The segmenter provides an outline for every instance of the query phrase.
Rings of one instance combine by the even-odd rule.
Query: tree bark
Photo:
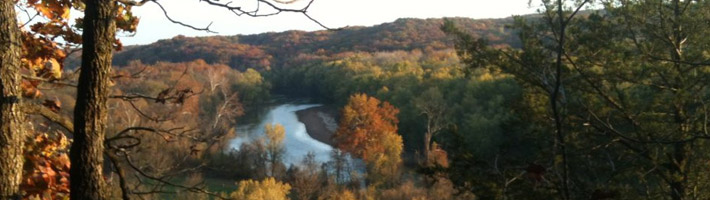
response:
[[[116,27],[115,20],[116,2],[112,0],[87,0],[86,5],[84,22],[82,60],[81,71],[77,88],[76,106],[74,112],[74,141],[71,148],[70,157],[72,165],[71,170],[71,199],[101,200],[106,198],[105,183],[102,171],[105,132],[107,120],[107,103],[109,92],[109,75],[111,68],[112,52]]]
[[[679,200],[686,199],[686,187],[688,179],[687,169],[688,161],[688,155],[690,151],[690,145],[684,142],[682,143],[675,144],[674,149],[672,160],[672,163],[668,164],[672,167],[670,168],[672,181],[669,183],[671,199],[675,200]]]
[[[21,65],[21,33],[18,27],[14,5],[14,1],[10,0],[3,0],[0,4],[0,89],[2,93],[0,100],[0,199],[11,199],[19,197],[19,186],[21,182],[23,163],[23,157],[24,129],[22,122],[24,115],[21,111],[20,102],[22,98],[20,85],[21,79],[19,72]]]
[[[432,164],[430,163],[431,143],[431,139],[433,134],[428,126],[427,130],[428,129],[426,133],[424,135],[424,160],[426,165]]]

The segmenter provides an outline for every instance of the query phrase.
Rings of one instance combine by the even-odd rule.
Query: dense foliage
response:
[[[112,163],[117,173],[154,174],[125,178],[127,183],[109,179],[110,185],[129,185],[137,191],[166,187],[165,194],[182,188],[196,196],[177,196],[192,199],[226,196],[238,199],[672,199],[710,199],[708,164],[708,110],[710,69],[707,32],[710,28],[710,1],[653,0],[635,1],[543,1],[540,15],[491,20],[451,19],[404,19],[371,27],[350,27],[340,31],[290,32],[195,38],[180,36],[148,45],[127,47],[113,62],[123,67],[114,74],[109,135],[108,146],[124,158]],[[339,125],[333,137],[337,148],[332,151],[330,161],[319,164],[311,153],[298,165],[286,166],[283,162],[285,129],[279,125],[266,125],[264,137],[243,144],[239,149],[223,150],[227,140],[236,134],[233,127],[241,115],[255,112],[273,93],[306,98],[340,108]],[[62,198],[67,191],[66,139],[49,135],[59,126],[42,123],[36,127],[38,134],[26,142],[26,168],[22,187],[28,197]],[[55,99],[44,102],[56,112],[65,114],[75,106],[56,104],[72,100],[72,93],[65,87],[42,93]],[[228,180],[231,188],[201,187],[205,181]],[[159,127],[150,134],[125,130],[136,125]],[[62,56],[38,61],[56,65]],[[136,192],[134,196],[160,198],[165,196]],[[159,130],[186,130],[178,134],[167,134]],[[605,8],[580,13],[576,8]],[[162,178],[188,174],[188,178]]]
[[[453,27],[453,23],[447,23],[444,29],[459,39],[458,51],[468,68],[504,72],[512,75],[525,89],[525,95],[548,102],[530,104],[533,112],[527,115],[529,124],[538,127],[549,135],[536,135],[537,139],[555,141],[535,152],[538,157],[525,170],[539,180],[546,173],[544,184],[551,187],[548,191],[537,189],[536,193],[542,196],[556,196],[569,199],[591,196],[596,199],[614,198],[625,199],[700,199],[708,197],[708,192],[694,189],[708,187],[707,154],[701,153],[707,150],[707,112],[705,104],[710,91],[705,83],[709,79],[708,68],[707,39],[709,1],[621,1],[602,5],[606,10],[582,15],[565,11],[561,3],[548,2],[542,20],[517,19],[513,27],[520,30],[518,34],[522,44],[521,48],[496,49],[487,46],[485,40],[467,34]],[[521,189],[511,190],[507,182],[481,191],[476,194],[489,194],[495,198],[530,194]],[[478,166],[465,157],[458,160],[461,164],[483,170],[490,167]],[[515,181],[515,172],[508,174],[503,171],[501,180]],[[472,176],[461,181],[478,182],[482,177]],[[497,165],[495,169],[509,170],[511,166]],[[514,157],[503,157],[499,160],[518,159]],[[587,0],[573,6],[584,6]]]
[[[192,38],[182,36],[178,36],[169,40],[162,40],[148,46],[130,47],[115,56],[115,60],[114,64],[121,66],[126,65],[128,61],[139,60],[144,63],[153,64],[157,62],[187,62],[199,59],[203,60],[211,64],[224,64],[235,68],[244,70],[248,68],[259,69],[259,70],[268,69],[272,57],[259,47],[247,44],[240,44],[232,38],[224,37],[214,37]]]

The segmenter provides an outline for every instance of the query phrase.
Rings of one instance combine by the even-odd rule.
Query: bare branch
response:
[[[576,15],[585,5],[586,4],[590,2],[590,0],[585,0],[568,16],[564,23],[566,24],[570,22]]]
[[[154,101],[159,99],[158,98],[150,96],[139,94],[130,94],[128,95],[112,95],[108,97],[111,98],[119,99],[123,100],[130,101],[137,99],[141,99],[152,100]]]
[[[20,28],[24,27],[33,21],[36,17],[40,15],[40,13],[36,11],[34,15],[30,15],[29,11],[25,8],[19,5],[15,6],[24,13],[25,13],[28,19],[27,21],[20,26]]]
[[[219,199],[227,200],[230,198],[226,198],[222,196],[217,193],[213,193],[206,190],[202,188],[186,186],[172,183],[170,181],[166,181],[164,177],[159,177],[153,176],[145,172],[135,165],[128,154],[124,153],[124,157],[130,167],[142,176],[152,180],[160,183],[178,188],[184,189],[190,192],[201,193],[206,194]]]
[[[115,171],[118,175],[119,179],[119,183],[122,193],[122,199],[125,200],[130,200],[130,191],[128,188],[125,176],[125,173],[122,167],[118,161],[118,157],[114,154],[110,152],[105,152],[105,153],[114,167],[115,167]]]
[[[158,5],[161,10],[163,11],[164,15],[167,19],[173,23],[196,30],[201,31],[205,31],[211,33],[218,33],[216,32],[211,30],[210,27],[212,24],[212,22],[210,22],[207,26],[203,28],[199,28],[173,19],[168,15],[168,13],[164,7],[160,3],[155,0],[149,0],[152,2]]]
[[[60,114],[55,112],[44,106],[37,104],[27,103],[22,106],[22,108],[25,113],[43,116],[44,118],[57,124],[61,126],[69,132],[74,132],[74,126],[71,120]]]
[[[308,4],[304,7],[299,9],[295,9],[287,8],[280,7],[269,1],[265,0],[257,0],[257,8],[252,11],[247,11],[243,10],[241,6],[233,6],[229,5],[233,2],[219,3],[218,0],[201,0],[201,2],[204,2],[210,5],[224,8],[232,12],[237,16],[246,15],[252,17],[264,17],[276,15],[284,12],[299,13],[303,14],[307,18],[315,23],[321,27],[328,30],[340,30],[338,29],[334,29],[326,26],[322,23],[316,19],[307,14],[308,10],[314,1],[315,0],[310,0]],[[266,13],[260,13],[261,9],[261,4],[264,4],[275,11]],[[277,3],[284,4],[289,4],[297,1],[298,0],[287,1],[273,0]]]
[[[157,117],[153,117],[149,115],[138,108],[133,102],[134,101],[128,101],[128,102],[137,113],[142,116],[152,121],[157,122],[155,123],[168,121],[171,119],[167,118],[163,118],[163,119]]]
[[[34,76],[22,75],[22,78],[25,79],[31,80],[44,82],[53,84],[58,85],[65,86],[76,87],[78,86],[74,83],[66,82],[44,78]]]
[[[138,71],[139,72],[132,73],[132,74],[128,76],[120,75],[113,76],[112,79],[127,78],[140,78],[140,74],[141,74],[147,70],[148,66],[149,65],[145,65],[145,66]]]

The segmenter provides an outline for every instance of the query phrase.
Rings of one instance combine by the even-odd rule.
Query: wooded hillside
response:
[[[159,61],[172,62],[183,62],[201,59],[210,64],[225,64],[237,69],[255,68],[260,70],[293,66],[293,60],[298,58],[311,57],[326,58],[349,52],[374,52],[403,50],[408,51],[417,49],[422,50],[440,50],[453,48],[453,43],[440,28],[443,23],[443,19],[412,19],[407,18],[370,27],[348,27],[338,31],[317,31],[313,32],[295,31],[249,35],[198,37],[190,37],[178,36],[171,39],[163,40],[147,45],[129,46],[114,56],[113,65],[124,66],[135,59],[147,64],[153,64]],[[468,18],[451,18],[467,32],[477,36],[486,38],[494,45],[509,46],[518,46],[519,42],[505,27],[513,22],[512,18],[475,20]],[[70,65],[77,62],[69,59]]]

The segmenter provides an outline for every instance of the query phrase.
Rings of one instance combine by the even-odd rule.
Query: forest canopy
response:
[[[0,28],[12,27],[0,35],[25,45],[3,42],[0,76],[4,92],[16,99],[0,100],[1,145],[0,172],[0,189],[12,183],[14,190],[0,190],[4,196],[52,199],[62,198],[183,199],[674,199],[709,199],[708,142],[710,59],[708,32],[710,28],[710,1],[656,0],[602,1],[541,1],[538,14],[497,19],[475,19],[462,18],[422,19],[406,18],[370,27],[347,27],[339,30],[274,32],[249,35],[198,37],[177,36],[147,45],[124,46],[112,35],[119,31],[134,32],[137,21],[129,10],[132,5],[107,0],[121,12],[102,12],[104,8],[92,0],[85,5],[72,1],[51,8],[34,0],[20,6],[38,9],[39,15],[53,20],[16,31],[17,24],[1,24]],[[283,99],[319,104],[334,111],[328,160],[320,160],[312,151],[297,162],[286,163],[290,126],[257,123],[266,111]],[[64,14],[71,8],[99,10],[90,14],[82,27],[70,27]],[[237,146],[230,146],[230,140],[244,135],[242,125],[263,125],[263,132]],[[83,42],[82,53],[66,52],[67,47]],[[102,188],[80,192],[79,186]],[[68,44],[60,44],[51,37],[62,38]]]

